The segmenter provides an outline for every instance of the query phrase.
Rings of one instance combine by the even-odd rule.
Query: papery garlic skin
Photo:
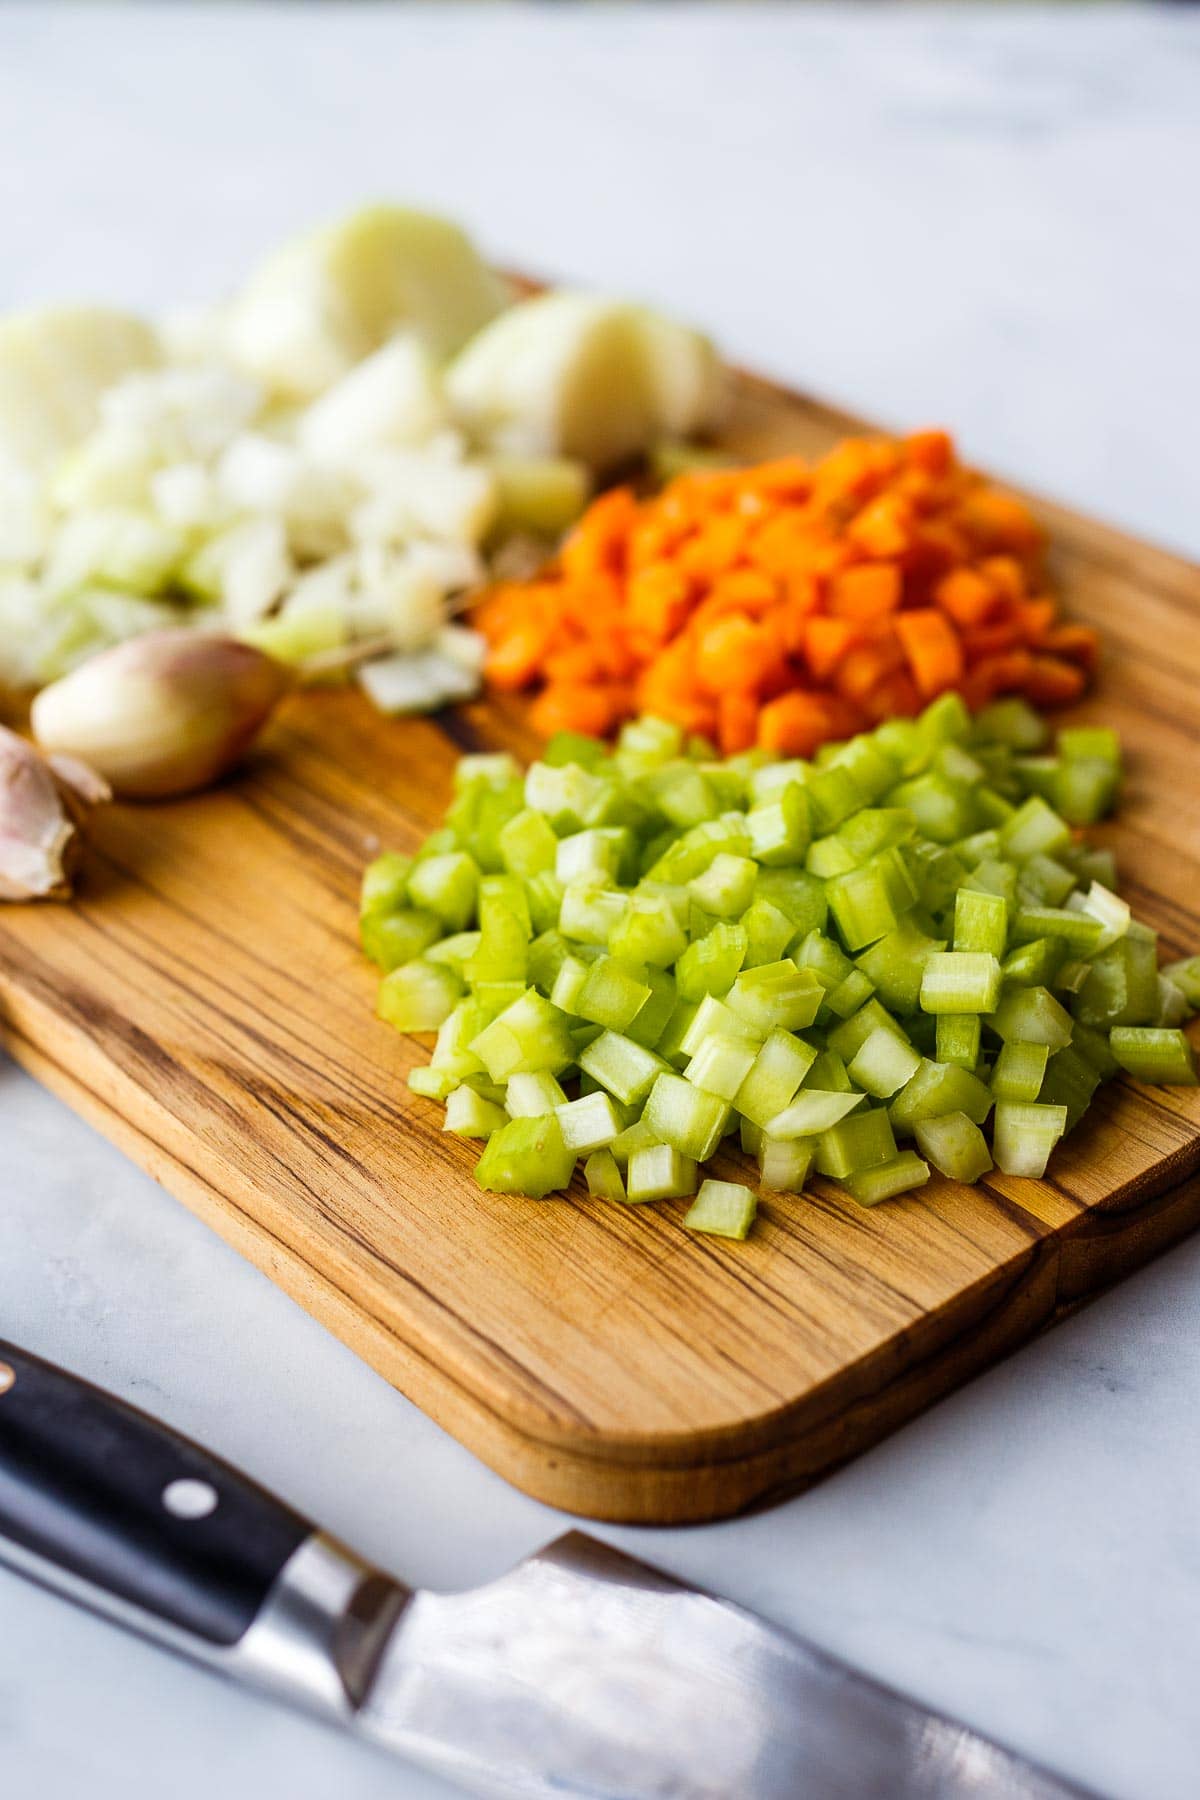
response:
[[[149,633],[97,655],[41,692],[32,704],[31,723],[35,738],[47,750],[79,758],[106,779],[120,798],[162,799],[209,787],[236,764],[292,684],[292,675],[270,656],[233,638],[183,628]]]
[[[71,879],[83,844],[78,828],[90,806],[110,797],[107,784],[86,766],[71,759],[43,758],[36,749],[16,734],[0,726],[0,899],[10,901],[67,897],[71,891]]]

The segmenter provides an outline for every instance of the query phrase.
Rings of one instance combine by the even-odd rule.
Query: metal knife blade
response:
[[[207,1451],[79,1378],[0,1341],[0,1562],[231,1679],[250,1684],[450,1776],[471,1792],[514,1800],[798,1800],[1077,1800],[1084,1793],[729,1603],[699,1592],[578,1532],[560,1539],[493,1583],[458,1595],[412,1591],[364,1561]]]

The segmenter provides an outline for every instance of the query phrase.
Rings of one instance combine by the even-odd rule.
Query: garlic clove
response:
[[[0,899],[11,901],[68,897],[82,845],[79,828],[90,806],[108,797],[108,786],[83,765],[70,761],[68,767],[56,768],[18,735],[0,726]]]
[[[234,638],[184,628],[152,632],[102,652],[44,690],[35,698],[30,715],[34,737],[48,751],[82,759],[122,797],[153,800],[192,792],[210,785],[236,764],[293,683],[292,673],[263,652]]]

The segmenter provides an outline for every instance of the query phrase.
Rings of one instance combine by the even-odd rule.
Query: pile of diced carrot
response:
[[[914,715],[935,695],[954,688],[975,708],[1004,692],[1022,694],[1036,704],[1057,705],[1080,695],[1097,656],[1096,634],[1085,626],[1060,622],[1042,580],[1043,534],[1025,505],[960,464],[947,434],[928,430],[901,440],[847,439],[815,464],[793,456],[747,468],[685,473],[649,499],[619,487],[595,500],[568,537],[555,564],[533,581],[497,583],[483,596],[474,621],[488,640],[487,680],[502,690],[541,686],[532,720],[546,736],[565,728],[604,736],[636,713],[656,714],[712,739],[726,755],[756,745],[805,756],[826,740],[845,737],[893,715]]]

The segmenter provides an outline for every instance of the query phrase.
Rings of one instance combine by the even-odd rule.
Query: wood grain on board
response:
[[[765,1197],[753,1237],[742,1246],[683,1232],[684,1202],[628,1209],[579,1197],[538,1202],[480,1193],[470,1178],[478,1147],[441,1132],[441,1108],[407,1093],[405,1075],[427,1050],[373,1019],[375,975],[356,948],[356,893],[363,863],[380,845],[411,849],[442,815],[458,750],[493,745],[532,750],[519,704],[477,703],[439,721],[386,721],[350,692],[289,701],[249,769],[219,792],[161,808],[113,807],[101,820],[86,888],[73,905],[0,910],[0,1007],[11,1052],[475,1453],[527,1492],[577,1513],[614,1520],[673,1522],[717,1518],[806,1483],[859,1451],[1200,1222],[1200,1092],[1108,1086],[1040,1183],[994,1175],[974,1190],[936,1179],[916,1194],[866,1212],[825,1182],[805,1197]],[[1124,890],[1173,956],[1200,947],[1200,569],[1059,509],[1043,506],[1068,611],[1102,626],[1107,653],[1095,695],[1073,715],[1113,722],[1126,740],[1131,773],[1120,819],[1102,831],[1118,852]],[[740,455],[821,450],[856,422],[747,377],[728,441]]]

